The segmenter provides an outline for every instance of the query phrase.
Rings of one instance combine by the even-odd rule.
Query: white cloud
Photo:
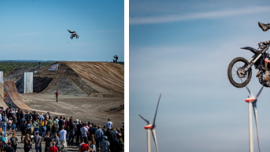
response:
[[[205,12],[196,13],[190,14],[186,14],[168,15],[164,16],[144,17],[138,17],[130,18],[130,24],[153,24],[157,23],[176,22],[188,20],[207,19],[216,18],[227,17],[243,15],[255,14],[256,13],[270,12],[270,7],[268,6],[266,7],[256,7],[241,9],[231,9],[219,11]]]

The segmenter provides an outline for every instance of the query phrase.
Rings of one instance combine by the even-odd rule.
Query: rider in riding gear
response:
[[[269,23],[267,24],[263,24],[265,23],[258,22],[259,27],[264,31],[268,31],[266,30],[270,29],[270,24]]]
[[[71,37],[71,38],[76,37],[77,34],[76,31],[71,31],[68,29],[67,31],[72,34]]]
[[[267,24],[263,24],[265,23],[258,22],[259,27],[264,31],[268,31],[266,30],[270,29],[270,24],[269,23]],[[270,41],[261,42],[265,45],[268,44],[270,44]]]

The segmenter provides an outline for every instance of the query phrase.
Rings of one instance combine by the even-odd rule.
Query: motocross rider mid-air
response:
[[[266,87],[270,87],[270,55],[268,51],[270,47],[270,40],[267,41],[258,43],[259,48],[257,49],[247,46],[248,47],[243,47],[240,49],[248,50],[254,54],[249,60],[246,59],[242,57],[237,57],[233,59],[230,63],[228,67],[228,71],[227,72],[229,80],[234,87],[240,88],[244,87],[250,82],[252,74],[252,67],[259,71],[256,75],[256,76],[261,84]],[[259,22],[258,23],[259,27],[264,31],[266,31],[270,29],[270,23],[266,24]]]
[[[70,39],[73,39],[73,37],[76,37],[78,40],[79,36],[76,32],[77,31],[70,31],[69,29],[67,30],[70,34],[71,33]]]
[[[266,30],[270,29],[270,23],[266,24],[259,22],[258,23],[259,27],[264,31],[268,31]],[[266,41],[262,43],[266,44],[270,43],[270,41]]]

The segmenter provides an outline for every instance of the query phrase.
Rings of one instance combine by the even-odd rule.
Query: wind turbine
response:
[[[161,96],[161,94],[160,94],[156,109],[154,118],[153,123],[152,125],[150,122],[140,115],[139,116],[148,124],[144,127],[147,131],[147,152],[151,152],[151,146],[150,135],[150,131],[152,131],[152,135],[155,143],[156,149],[157,152],[159,152],[158,150],[158,146],[156,137],[155,126],[156,128],[155,122],[158,108]]]
[[[258,129],[257,111],[257,105],[256,107],[257,100],[260,94],[263,89],[264,86],[262,86],[262,87],[259,92],[258,92],[256,96],[255,97],[246,85],[246,87],[250,95],[247,99],[244,100],[248,103],[249,107],[249,152],[254,152],[253,137],[253,133],[252,129],[253,131],[252,124],[252,106],[253,108],[254,115],[256,126],[257,140],[259,152],[260,152],[259,140]]]

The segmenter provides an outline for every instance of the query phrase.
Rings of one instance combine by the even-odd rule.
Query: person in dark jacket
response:
[[[8,142],[8,144],[4,149],[4,151],[9,152],[14,152],[14,148],[11,146],[11,142]]]
[[[58,102],[58,96],[59,94],[58,89],[55,94],[56,96],[56,102]]]

